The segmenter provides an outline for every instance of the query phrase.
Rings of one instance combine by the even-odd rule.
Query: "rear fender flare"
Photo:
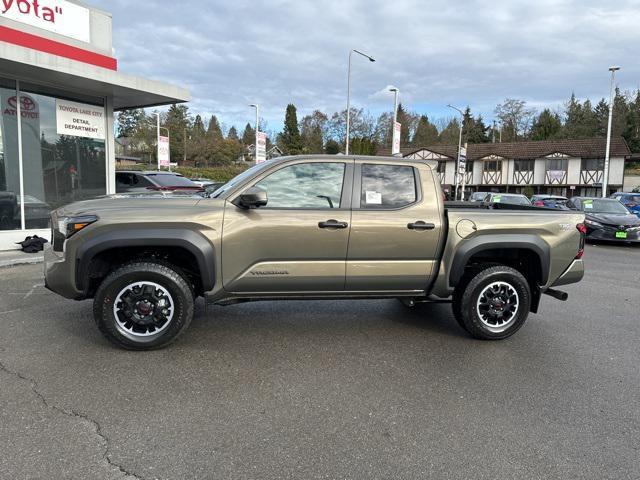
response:
[[[532,251],[539,258],[542,276],[541,283],[543,286],[548,280],[551,254],[549,245],[542,239],[536,235],[524,234],[490,234],[478,236],[467,241],[460,245],[454,256],[449,276],[449,283],[450,287],[455,287],[459,282],[464,274],[465,267],[473,256],[484,251],[491,250],[511,250],[516,249]]]

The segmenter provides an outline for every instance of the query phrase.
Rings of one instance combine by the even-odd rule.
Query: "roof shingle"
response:
[[[468,144],[467,160],[478,160],[491,155],[495,155],[507,159],[531,159],[542,158],[555,153],[565,154],[571,157],[588,158],[604,158],[606,147],[606,138],[601,137],[593,138],[534,141],[493,143]],[[434,145],[421,147],[405,147],[401,149],[402,156],[406,156],[421,150],[427,150],[453,159],[457,157],[458,145]],[[611,142],[611,157],[625,157],[631,154],[628,145],[622,136],[614,136]],[[391,149],[379,149],[378,156],[391,156]]]

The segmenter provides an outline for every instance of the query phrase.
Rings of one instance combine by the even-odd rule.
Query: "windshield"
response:
[[[522,195],[495,195],[491,200],[496,203],[501,203],[519,205],[532,205],[528,198]]]
[[[627,214],[629,213],[628,209],[617,200],[607,199],[586,199],[582,201],[582,210],[588,213],[622,214]]]
[[[236,176],[216,190],[211,194],[210,198],[216,198],[234,186],[242,182],[246,179],[261,171],[263,169],[269,166],[272,163],[268,161],[255,165]]]
[[[199,187],[188,179],[184,177],[178,175],[164,174],[150,174],[147,175],[152,182],[154,182],[160,186],[175,187]]]

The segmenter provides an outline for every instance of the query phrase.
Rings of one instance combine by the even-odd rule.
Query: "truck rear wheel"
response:
[[[518,271],[510,267],[499,265],[479,270],[453,295],[453,307],[454,315],[462,327],[474,337],[479,339],[496,340],[507,338],[520,329],[527,319],[531,302],[531,294],[529,285],[525,277]]]
[[[96,292],[93,308],[94,318],[100,331],[113,343],[124,348],[134,350],[150,350],[164,347],[178,338],[190,324],[194,313],[194,296],[191,286],[179,271],[168,265],[152,262],[141,261],[123,265],[108,275]]]

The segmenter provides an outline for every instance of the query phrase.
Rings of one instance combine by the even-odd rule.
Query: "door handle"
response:
[[[347,222],[338,222],[337,220],[331,219],[324,222],[320,222],[318,223],[318,227],[322,229],[345,229],[349,226]]]
[[[418,221],[413,223],[409,223],[407,226],[408,229],[413,230],[423,231],[426,230],[431,230],[435,229],[435,224],[431,223],[427,223],[423,221]]]

